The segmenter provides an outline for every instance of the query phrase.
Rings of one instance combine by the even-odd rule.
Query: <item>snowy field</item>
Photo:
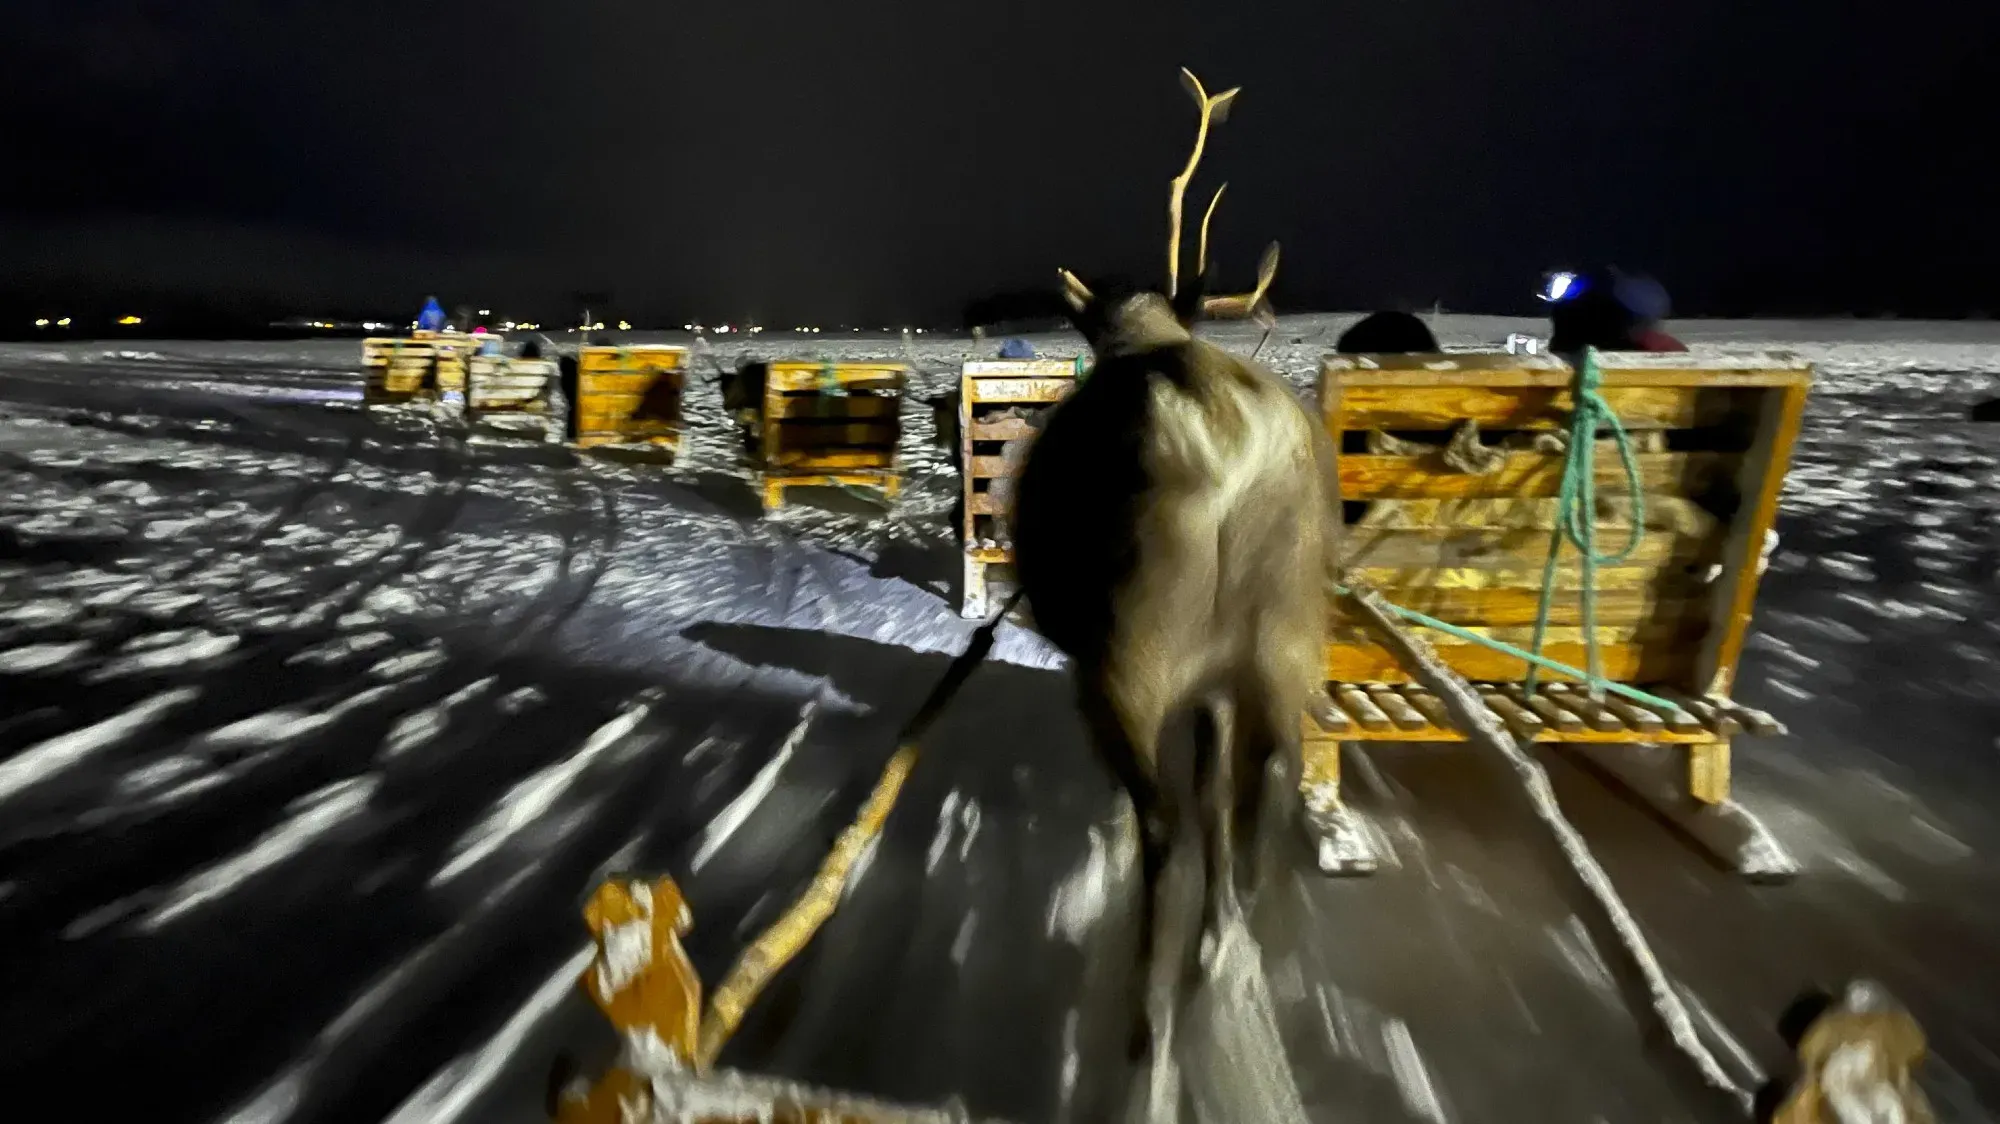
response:
[[[812,870],[887,758],[891,734],[971,631],[956,615],[957,559],[946,520],[958,480],[918,397],[950,388],[970,341],[925,335],[904,426],[908,489],[888,515],[846,495],[763,519],[713,385],[690,393],[691,442],[673,470],[617,465],[538,446],[475,444],[415,417],[363,414],[356,342],[0,346],[0,1087],[55,1089],[157,1122],[536,1121],[553,1051],[602,1046],[603,1022],[572,986],[586,948],[580,904],[605,870],[674,872],[697,917],[690,950],[711,980]],[[1697,348],[1794,349],[1820,367],[1738,696],[1783,718],[1793,736],[1737,743],[1738,791],[1807,865],[1794,884],[1752,888],[1714,870],[1652,818],[1558,756],[1548,759],[1558,795],[1631,903],[1717,1054],[1748,1084],[1780,1061],[1774,1017],[1802,985],[1870,974],[1911,1004],[1932,1038],[1929,1087],[1948,1120],[1978,1120],[2000,1099],[2000,820],[1999,429],[1960,422],[1968,403],[2000,392],[2000,327],[1954,323],[1682,323],[1674,329]],[[724,1059],[735,1066],[1031,1123],[1098,1120],[1115,1072],[1129,858],[1110,843],[1111,787],[1087,754],[1059,662],[1034,636],[1010,629],[937,732],[866,872],[807,956],[777,982]],[[1316,1121],[1711,1121],[1730,1117],[1661,1043],[1592,910],[1497,763],[1442,747],[1364,753],[1346,788],[1394,846],[1396,865],[1370,880],[1323,880],[1301,847],[1258,918],[1288,1046]],[[895,338],[770,335],[716,339],[715,356],[906,357]],[[1288,318],[1263,354],[1304,390],[1347,317]],[[1447,346],[1491,346],[1536,322],[1447,317],[1436,327]],[[1224,341],[1247,352],[1257,333],[1231,325]],[[1074,355],[1081,341],[1049,336],[1045,354]]]

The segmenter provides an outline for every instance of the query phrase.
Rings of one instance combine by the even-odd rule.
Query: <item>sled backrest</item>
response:
[[[579,351],[575,413],[575,444],[580,447],[641,444],[678,447],[682,428],[682,405],[688,349],[676,346],[647,345],[630,347],[586,346]]]
[[[1378,589],[1390,602],[1526,649],[1533,633],[1565,463],[1558,441],[1569,428],[1571,367],[1556,357],[1480,353],[1327,357],[1319,389],[1325,422],[1338,450],[1345,530],[1343,559],[1354,577]],[[1718,355],[1609,353],[1600,355],[1604,398],[1630,435],[1644,492],[1645,528],[1631,557],[1596,570],[1595,634],[1605,676],[1633,685],[1658,684],[1698,694],[1728,694],[1750,620],[1766,534],[1771,528],[1811,379],[1811,365],[1789,354]],[[1581,608],[1582,569],[1574,546],[1563,545],[1542,654],[1578,668],[1587,662]],[[1394,658],[1336,604],[1327,675],[1335,682],[1406,682]],[[1621,552],[1631,533],[1627,480],[1616,447],[1601,433],[1595,455],[1597,553]],[[1425,634],[1448,664],[1470,680],[1507,683],[1525,678],[1526,662],[1486,646],[1430,630]],[[1468,446],[1467,421],[1477,423],[1478,446]]]
[[[824,362],[794,359],[773,361],[768,365],[762,408],[761,452],[766,468],[797,472],[830,472],[894,469],[900,431],[901,400],[908,369],[907,364],[888,362]]]

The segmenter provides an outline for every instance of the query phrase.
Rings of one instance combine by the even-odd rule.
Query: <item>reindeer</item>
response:
[[[1292,389],[1266,368],[1194,337],[1193,326],[1204,314],[1265,314],[1277,247],[1267,248],[1256,291],[1238,296],[1205,296],[1208,227],[1223,191],[1218,188],[1203,217],[1193,285],[1180,286],[1182,203],[1213,124],[1223,120],[1238,88],[1211,96],[1185,68],[1181,80],[1201,110],[1193,154],[1171,185],[1166,292],[1092,288],[1066,269],[1059,272],[1064,297],[1094,356],[1094,368],[1074,393],[1052,411],[1023,468],[1013,514],[1016,571],[1037,629],[1070,658],[1081,711],[1095,749],[1129,797],[1140,835],[1143,1007],[1134,1030],[1134,1054],[1149,1048],[1154,1078],[1150,1119],[1169,1119],[1179,1110],[1170,1057],[1173,1020],[1191,986],[1200,932],[1243,907],[1252,889],[1236,850],[1237,835],[1254,840],[1268,768],[1275,757],[1288,774],[1299,758],[1300,715],[1323,690],[1329,563],[1336,533],[1338,492],[1330,438]],[[1169,744],[1165,728],[1182,715],[1196,719],[1191,749]]]

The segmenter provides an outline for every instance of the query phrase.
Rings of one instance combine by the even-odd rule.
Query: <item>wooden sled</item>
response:
[[[473,337],[419,333],[409,338],[370,338],[363,340],[364,404],[371,406],[437,402],[463,404],[467,383],[466,375],[469,361],[485,342],[498,337]]]
[[[1608,694],[1593,700],[1581,685],[1545,671],[1530,693],[1527,661],[1468,638],[1419,627],[1447,668],[1473,683],[1493,715],[1519,740],[1590,746],[1588,762],[1652,804],[1713,856],[1748,876],[1781,879],[1796,870],[1779,847],[1730,800],[1730,752],[1736,737],[1782,733],[1775,719],[1730,701],[1783,482],[1812,379],[1810,365],[1788,354],[1703,358],[1685,354],[1602,355],[1603,398],[1629,432],[1644,495],[1645,525],[1628,559],[1597,570],[1594,633],[1604,676],[1671,705]],[[1322,368],[1321,407],[1337,449],[1346,523],[1343,562],[1350,579],[1390,603],[1523,650],[1531,645],[1562,476],[1572,370],[1555,358],[1502,354],[1330,356]],[[1356,742],[1454,742],[1466,738],[1352,606],[1335,603],[1327,661],[1329,704],[1304,721],[1307,816],[1328,873],[1369,872],[1376,861],[1338,797],[1341,747]],[[1541,654],[1575,669],[1586,666],[1579,555],[1564,543]],[[1594,461],[1597,549],[1616,553],[1629,542],[1631,506],[1619,453],[1601,433]]]
[[[1040,413],[1067,397],[1077,384],[1079,361],[1068,359],[968,361],[962,368],[958,422],[963,503],[960,530],[963,551],[962,618],[984,620],[1012,589],[1012,536],[1006,524],[1013,497],[1013,488],[1035,434]]]
[[[895,499],[901,486],[897,448],[901,433],[900,414],[908,367],[900,363],[825,363],[809,360],[779,360],[765,365],[763,394],[755,427],[763,506],[768,513],[784,506],[788,488],[811,486],[836,486],[874,490],[886,501]]]
[[[563,419],[553,407],[559,382],[559,365],[553,360],[520,358],[480,353],[470,359],[467,375],[467,417],[472,428],[551,442],[562,440]]]
[[[663,344],[630,347],[588,346],[579,349],[576,391],[571,405],[573,442],[578,448],[671,462],[677,456],[682,436],[687,349]]]

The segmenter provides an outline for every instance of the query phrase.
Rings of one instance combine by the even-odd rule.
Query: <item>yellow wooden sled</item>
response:
[[[963,364],[959,400],[960,469],[963,492],[963,575],[961,617],[981,620],[989,615],[997,597],[1003,598],[1012,582],[1012,543],[1005,522],[1012,504],[1013,488],[1035,434],[1033,416],[1064,399],[1076,387],[1080,361],[1067,359],[973,361]]]
[[[900,414],[908,367],[902,363],[822,362],[807,360],[779,360],[768,364],[757,426],[764,509],[782,508],[789,487],[836,485],[876,490],[886,499],[895,499],[900,486],[897,446],[902,432]]]
[[[1691,813],[1729,801],[1731,743],[1739,735],[1781,733],[1774,719],[1730,700],[1781,490],[1811,381],[1810,365],[1788,354],[1705,359],[1685,354],[1601,355],[1602,398],[1630,433],[1645,520],[1628,558],[1585,575],[1573,546],[1560,548],[1541,655],[1580,670],[1588,664],[1582,591],[1595,586],[1593,635],[1602,677],[1642,692],[1644,699],[1612,689],[1600,697],[1497,646],[1531,646],[1556,516],[1574,372],[1559,359],[1506,354],[1331,356],[1322,368],[1321,407],[1337,448],[1346,522],[1342,561],[1350,581],[1376,590],[1388,603],[1454,627],[1425,633],[1448,668],[1474,683],[1492,713],[1519,739],[1613,747],[1594,759],[1616,775],[1678,756],[1681,772],[1674,800],[1636,777],[1669,812]],[[1326,664],[1332,704],[1305,722],[1307,791],[1322,834],[1339,831],[1340,746],[1354,742],[1449,742],[1466,737],[1358,615],[1336,602]],[[1613,551],[1627,544],[1633,512],[1622,461],[1610,442],[1600,439],[1595,455],[1596,542]]]
[[[670,459],[678,452],[682,438],[687,349],[675,346],[646,345],[631,347],[587,346],[580,349],[573,429],[575,446],[586,449],[613,447],[635,448]]]

